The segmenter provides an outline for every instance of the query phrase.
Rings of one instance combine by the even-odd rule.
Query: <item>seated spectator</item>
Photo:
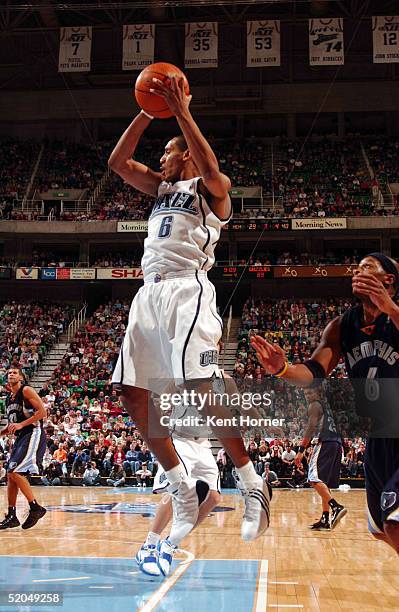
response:
[[[83,486],[94,486],[100,484],[100,474],[95,461],[93,461],[88,463],[85,471],[83,475]]]
[[[276,473],[275,472],[270,470],[270,463],[265,461],[264,466],[264,470],[262,474],[261,474],[263,479],[267,482],[273,487],[276,487],[281,485],[281,483],[278,478]]]
[[[126,478],[126,474],[124,470],[122,465],[118,464],[114,464],[108,479],[107,478],[107,483],[109,486],[118,487],[124,486]]]
[[[143,487],[144,490],[148,484],[149,487],[152,474],[152,473],[148,467],[147,466],[147,462],[143,462],[140,470],[136,471],[137,482],[138,488]]]
[[[4,467],[3,462],[0,462],[0,486],[2,485],[6,485],[7,483],[7,473],[5,468]]]
[[[44,469],[43,475],[41,479],[43,484],[46,486],[58,486],[62,485],[62,479],[64,474],[63,473],[61,464],[57,460],[52,460],[45,470]]]

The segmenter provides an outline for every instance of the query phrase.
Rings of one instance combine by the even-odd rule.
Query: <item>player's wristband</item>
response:
[[[148,119],[153,120],[154,118],[154,116],[152,116],[148,113],[142,109],[141,108],[141,113],[145,115]]]
[[[281,377],[287,372],[289,365],[288,361],[285,361],[284,366],[279,370],[275,373],[272,375],[276,377]]]

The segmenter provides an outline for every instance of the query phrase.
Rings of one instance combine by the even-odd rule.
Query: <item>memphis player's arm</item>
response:
[[[157,196],[159,184],[162,182],[161,174],[154,171],[144,164],[132,159],[134,153],[141,137],[152,120],[142,110],[132,122],[122,135],[117,144],[112,152],[108,162],[109,167],[129,184],[138,190],[148,195]]]
[[[20,430],[27,426],[42,420],[47,417],[47,412],[42,401],[42,400],[33,388],[26,385],[23,389],[23,396],[30,404],[34,409],[34,414],[27,419],[19,423],[10,423],[7,428],[7,433],[12,434],[19,430]]]
[[[171,111],[175,116],[187,143],[190,154],[195,165],[198,169],[202,180],[198,188],[207,200],[213,211],[220,219],[228,219],[231,213],[231,204],[229,193],[231,186],[230,179],[220,171],[216,156],[208,142],[201,132],[190,112],[189,107],[191,96],[187,96],[184,89],[184,82],[183,78],[172,77],[169,85],[164,85],[159,79],[154,79],[154,92],[165,99]]]
[[[319,344],[313,353],[310,360],[308,360],[303,363],[293,365],[288,363],[285,351],[277,344],[271,343],[260,336],[256,335],[251,338],[251,344],[255,350],[260,364],[271,374],[282,378],[288,382],[297,386],[304,387],[308,387],[313,383],[315,378],[322,378],[329,374],[337,365],[339,361],[341,351],[340,344],[340,333],[341,317],[337,317],[326,326]]]

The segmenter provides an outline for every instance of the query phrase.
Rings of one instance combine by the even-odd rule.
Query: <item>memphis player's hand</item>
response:
[[[354,276],[352,280],[352,287],[356,293],[367,296],[376,307],[381,311],[389,315],[398,308],[382,282],[373,275],[366,272],[360,272]]]
[[[256,335],[251,337],[251,346],[255,349],[258,360],[262,366],[268,373],[273,374],[283,369],[287,359],[285,351],[277,344],[269,342],[260,336]]]
[[[7,428],[9,434],[12,434],[21,429],[22,429],[23,425],[20,423],[10,423]]]
[[[186,95],[184,87],[184,79],[181,77],[171,77],[169,86],[158,79],[153,78],[154,87],[149,91],[164,98],[170,110],[176,117],[182,115],[187,111],[193,95]]]

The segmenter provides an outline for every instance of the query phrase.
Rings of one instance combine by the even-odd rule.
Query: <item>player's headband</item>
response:
[[[379,252],[375,252],[368,255],[368,257],[372,257],[377,260],[388,274],[392,274],[395,278],[395,283],[394,281],[395,289],[395,297],[397,297],[399,290],[399,273],[394,263],[389,257],[384,254]]]

